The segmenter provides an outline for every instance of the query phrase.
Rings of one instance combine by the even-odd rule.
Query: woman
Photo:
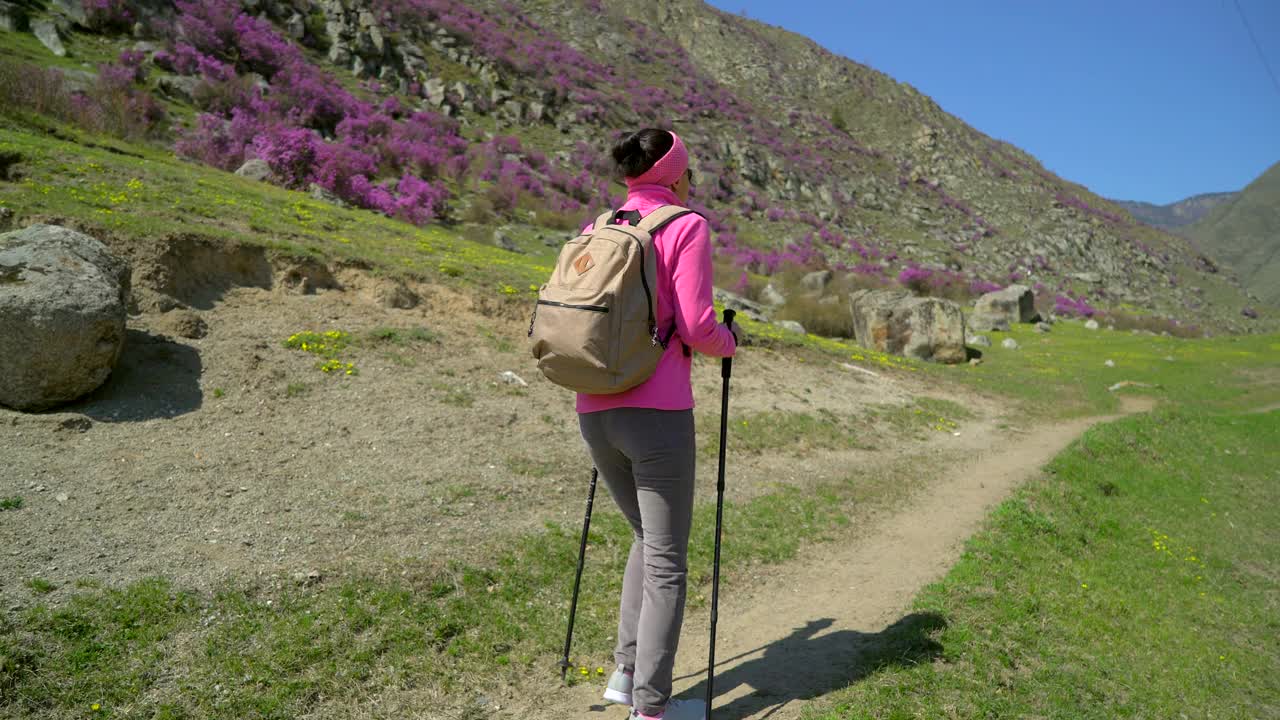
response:
[[[626,392],[609,395],[577,395],[581,431],[590,454],[615,501],[633,528],[634,538],[624,576],[615,660],[617,664],[604,698],[633,706],[632,719],[701,720],[707,715],[703,700],[671,700],[673,666],[683,617],[687,573],[686,558],[694,495],[695,443],[690,349],[718,358],[734,355],[738,328],[717,324],[713,303],[710,231],[705,218],[689,213],[658,230],[653,240],[658,267],[657,318],[659,328],[674,328],[674,335],[651,378]],[[618,140],[611,153],[628,186],[628,196],[620,211],[635,210],[641,217],[663,206],[687,204],[691,183],[687,149],[677,134],[648,128]]]

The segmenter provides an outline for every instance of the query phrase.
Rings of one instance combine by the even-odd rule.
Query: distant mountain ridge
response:
[[[1137,220],[1148,225],[1171,232],[1177,232],[1181,229],[1197,222],[1218,206],[1233,199],[1239,195],[1239,191],[1198,194],[1173,203],[1161,205],[1139,201],[1130,201],[1118,200],[1114,202],[1126,209]]]
[[[1186,235],[1217,260],[1232,269],[1249,292],[1272,306],[1280,306],[1280,163],[1276,163],[1231,200],[1218,206],[1197,223],[1186,228]]]

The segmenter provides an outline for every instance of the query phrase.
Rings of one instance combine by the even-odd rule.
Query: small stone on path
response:
[[[499,379],[504,383],[514,385],[521,387],[528,387],[528,383],[522,378],[513,372],[511,371],[504,371],[499,375]]]

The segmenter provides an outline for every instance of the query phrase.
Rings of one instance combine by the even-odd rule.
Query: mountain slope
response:
[[[1276,163],[1244,189],[1239,196],[1217,208],[1199,222],[1187,228],[1187,234],[1216,259],[1235,271],[1246,288],[1271,306],[1280,306],[1280,163]]]
[[[98,75],[115,83],[111,97],[154,91],[182,127],[166,141],[182,156],[231,171],[250,159],[267,163],[266,180],[420,225],[435,224],[476,237],[491,237],[498,225],[516,237],[565,232],[622,196],[625,187],[609,178],[607,149],[619,129],[668,125],[686,137],[700,175],[692,204],[708,216],[716,233],[720,281],[760,285],[775,275],[829,268],[849,284],[894,285],[903,271],[926,276],[925,291],[962,299],[991,286],[1018,281],[1034,286],[1044,306],[1135,310],[1227,330],[1253,329],[1237,315],[1246,298],[1183,240],[1133,221],[1123,208],[1047,171],[1031,155],[974,130],[911,87],[825,50],[806,38],[720,11],[695,0],[471,2],[452,0],[283,0],[119,1],[83,22],[60,18],[69,49],[96,60],[129,49]],[[0,41],[32,57],[31,48],[0,32]]]
[[[1134,218],[1141,222],[1163,230],[1176,233],[1180,229],[1197,222],[1218,206],[1235,198],[1239,192],[1225,192],[1199,194],[1173,203],[1162,205],[1138,201],[1116,201],[1117,204],[1129,211]]]

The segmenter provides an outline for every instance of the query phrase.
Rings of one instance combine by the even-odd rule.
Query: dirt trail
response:
[[[990,510],[1093,424],[1113,420],[1116,416],[1081,419],[1033,429],[1019,435],[1016,444],[1007,444],[1010,436],[989,431],[982,450],[969,450],[963,462],[899,510],[874,519],[853,543],[822,547],[822,553],[773,572],[747,594],[728,592],[721,599],[718,627],[715,717],[720,720],[787,719],[798,717],[806,699],[818,697],[856,681],[904,649],[928,657],[928,634],[944,624],[942,617],[905,613],[910,601],[923,586],[941,576],[958,559],[964,540],[976,531]],[[709,619],[705,613],[688,619],[677,665],[676,693],[681,697],[704,697]],[[597,686],[581,686],[560,691],[543,717],[626,717],[623,708],[601,705]],[[1144,411],[1155,405],[1149,398],[1124,398],[1124,413]]]

